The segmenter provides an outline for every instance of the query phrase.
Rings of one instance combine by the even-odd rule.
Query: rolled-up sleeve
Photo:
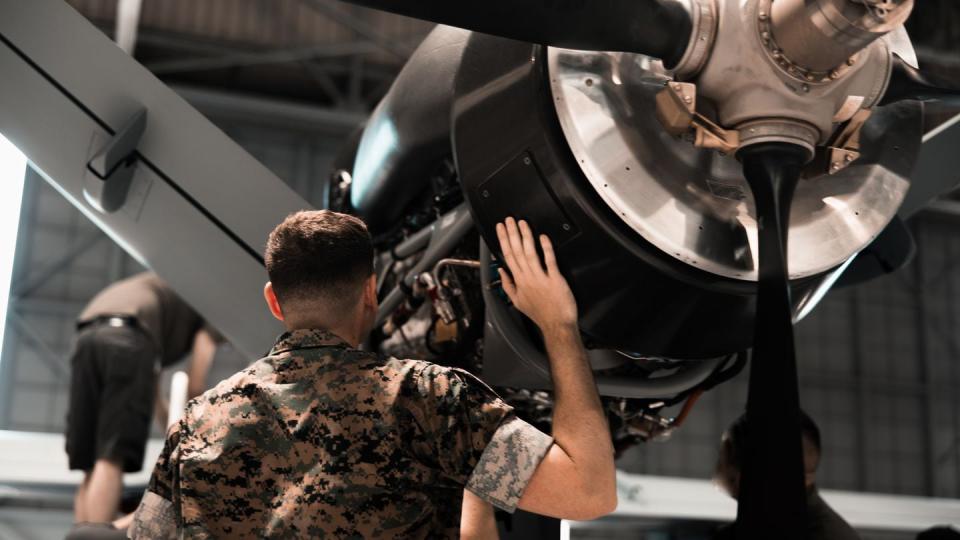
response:
[[[415,398],[404,403],[401,415],[409,415],[414,424],[412,429],[403,431],[413,452],[422,462],[438,469],[449,479],[499,508],[512,512],[535,470],[553,442],[551,438],[517,417],[510,406],[482,381],[465,371],[432,365],[427,365],[418,370],[415,388],[411,393]]]
[[[467,483],[466,488],[479,497],[497,507],[510,512],[514,511],[520,498],[538,466],[553,444],[553,439],[530,424],[511,414],[501,424],[484,450]]]

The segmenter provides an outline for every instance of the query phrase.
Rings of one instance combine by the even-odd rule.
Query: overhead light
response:
[[[0,134],[0,312],[3,316],[4,324],[0,324],[0,349],[2,347],[14,260],[27,162],[26,156]]]

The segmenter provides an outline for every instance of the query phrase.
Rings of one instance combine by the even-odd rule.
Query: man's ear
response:
[[[373,307],[377,306],[377,281],[376,274],[371,274],[365,285],[364,300],[368,305]]]
[[[284,321],[284,316],[271,282],[267,282],[264,287],[264,297],[270,311],[273,316],[280,321]]]

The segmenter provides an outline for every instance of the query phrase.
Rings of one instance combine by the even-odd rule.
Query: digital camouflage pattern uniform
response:
[[[129,534],[130,538],[249,538],[254,537],[367,538],[374,537],[457,538],[464,487],[498,507],[512,512],[531,476],[552,443],[551,438],[514,416],[512,408],[470,373],[420,361],[400,360],[354,349],[335,335],[319,330],[298,330],[282,335],[269,355],[189,403],[184,419],[171,430]]]

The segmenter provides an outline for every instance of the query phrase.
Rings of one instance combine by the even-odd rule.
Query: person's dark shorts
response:
[[[90,471],[98,459],[109,459],[121,463],[125,472],[141,471],[149,432],[158,375],[158,352],[151,338],[138,327],[94,324],[79,331],[72,359],[71,387],[66,432],[66,448],[70,469]]]

